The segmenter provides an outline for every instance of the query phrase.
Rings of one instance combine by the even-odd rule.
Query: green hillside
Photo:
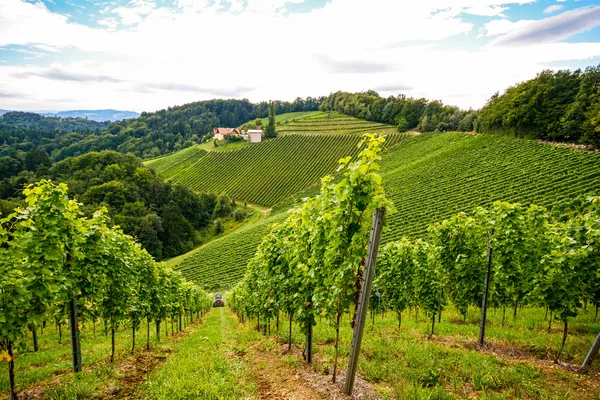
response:
[[[282,123],[277,126],[277,132],[282,135],[291,134],[319,135],[334,134],[341,134],[362,133],[366,132],[387,134],[397,132],[396,128],[388,125],[356,118],[335,112],[331,112],[332,118],[329,118],[329,113],[325,112],[315,113],[304,118],[298,118],[292,119],[285,123]]]
[[[155,161],[158,174],[199,192],[223,193],[232,198],[266,206],[271,206],[311,185],[318,183],[320,178],[335,171],[340,158],[349,155],[356,155],[361,135],[287,135],[279,138],[270,140],[235,151],[201,153],[201,158],[187,157],[179,152],[167,157]],[[397,133],[390,135],[389,145],[394,144],[403,137]],[[175,166],[170,169],[164,166],[171,158]]]
[[[469,210],[478,205],[488,205],[498,199],[514,202],[533,202],[541,205],[550,206],[590,192],[600,193],[600,154],[507,137],[456,133],[434,133],[410,137],[383,153],[382,173],[385,190],[393,200],[398,212],[389,217],[389,229],[383,241],[389,241],[404,235],[416,237],[425,235],[427,226],[431,223],[440,221],[461,210]],[[274,215],[254,226],[250,225],[196,250],[179,265],[185,276],[209,287],[230,284],[243,276],[247,259],[252,256],[267,227],[267,223],[284,217],[286,208],[293,203],[293,199],[287,199],[284,207],[274,206]],[[289,157],[298,152],[295,147],[288,147]],[[315,188],[296,197],[315,193]]]
[[[275,118],[276,120],[276,124],[283,124],[293,120],[298,119],[317,114],[322,114],[318,111],[301,111],[299,112],[292,112],[280,114],[277,114]],[[268,117],[260,118],[263,126],[266,126],[268,122]],[[237,127],[241,128],[244,124]],[[252,121],[247,121],[250,122]]]
[[[270,225],[283,219],[288,213],[283,212],[268,217],[257,223],[244,226],[223,237],[208,243],[176,259],[175,267],[182,272],[186,279],[190,279],[202,286],[211,290],[219,290],[231,287],[244,276],[247,260],[253,256],[261,239],[267,232]]]
[[[204,156],[207,152],[196,145],[182,150],[171,155],[159,157],[145,162],[146,165],[152,168],[164,179],[170,179],[184,169]]]

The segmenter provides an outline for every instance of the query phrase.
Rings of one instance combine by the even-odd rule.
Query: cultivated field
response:
[[[489,135],[471,135],[459,133],[440,133],[412,136],[384,152],[381,172],[385,190],[394,202],[397,212],[389,217],[389,229],[384,235],[384,243],[403,236],[424,237],[429,225],[447,218],[460,211],[471,211],[476,205],[487,206],[496,200],[530,203],[549,206],[594,192],[600,193],[600,154],[541,144],[534,141]],[[203,284],[210,282],[200,277],[202,272],[192,272],[197,268],[210,271],[210,276],[228,276],[219,280],[210,280],[211,287],[228,286],[243,275],[248,258],[253,254],[267,228],[261,223],[255,227],[249,226],[244,228],[243,245],[237,244],[242,240],[240,236],[226,236],[206,246],[195,250],[186,261],[184,275]],[[276,214],[284,212],[304,197],[314,195],[316,190],[314,186],[273,206],[273,218],[277,218]],[[296,147],[279,149],[281,156],[284,160],[286,152],[292,157]],[[276,186],[270,186],[272,191],[281,190]],[[240,181],[247,175],[240,173]],[[286,196],[275,196],[282,199]]]

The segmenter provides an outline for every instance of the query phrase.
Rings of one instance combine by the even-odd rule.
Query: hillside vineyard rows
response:
[[[340,157],[357,154],[360,135],[335,136],[331,135],[286,135],[279,138],[238,150],[221,152],[209,152],[192,165],[169,177],[172,181],[200,192],[224,193],[231,198],[265,206],[271,206],[313,184],[317,183],[321,177],[334,172]],[[388,146],[404,136],[392,133]]]
[[[359,119],[342,114],[331,112],[332,119],[329,118],[329,113],[319,113],[303,118],[298,118],[290,120],[278,126],[277,130],[279,134],[291,134],[295,133],[316,135],[317,134],[336,134],[338,135],[345,134],[371,132],[384,134],[393,133],[397,131],[394,127],[384,124]]]
[[[152,168],[164,179],[169,179],[176,175],[184,169],[188,167],[190,163],[194,163],[199,159],[206,154],[205,150],[198,148],[198,146],[192,146],[168,156],[163,156],[146,162],[146,165]]]
[[[185,277],[210,290],[218,290],[231,287],[243,277],[248,260],[254,255],[257,246],[261,239],[268,231],[270,225],[283,219],[287,214],[279,213],[256,224],[246,226],[225,236],[207,244],[191,252],[189,256],[183,259],[176,267]]]
[[[532,141],[507,137],[453,133],[433,133],[410,137],[392,146],[388,143],[388,150],[383,153],[381,174],[386,192],[398,209],[388,219],[389,228],[382,238],[384,243],[406,236],[413,238],[424,237],[428,226],[447,218],[460,211],[470,211],[477,205],[488,206],[497,200],[537,204],[548,207],[568,201],[573,198],[600,191],[600,154],[553,146]],[[267,228],[261,223],[236,232],[195,251],[178,266],[186,277],[205,287],[229,286],[243,276],[248,259],[252,256]],[[275,205],[272,218],[285,213],[286,208]],[[315,190],[294,195],[297,203]],[[296,147],[287,147],[290,158],[296,151]],[[239,179],[250,179],[243,171]],[[265,198],[276,198],[266,191]],[[281,148],[280,153],[284,159],[286,150]],[[293,198],[284,202],[293,206]],[[209,272],[210,279],[201,275]],[[218,276],[228,277],[215,281]]]

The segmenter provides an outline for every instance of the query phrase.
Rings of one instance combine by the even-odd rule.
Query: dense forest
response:
[[[85,204],[83,211],[90,216],[100,206],[106,206],[113,222],[122,227],[124,232],[137,237],[146,250],[158,259],[168,258],[187,252],[200,243],[206,232],[212,234],[215,219],[230,217],[236,210],[227,197],[208,194],[198,194],[184,187],[164,182],[136,156],[112,151],[92,152],[81,156],[69,158],[52,165],[47,155],[43,158],[42,150],[38,148],[31,161],[28,170],[15,177],[3,179],[0,183],[1,193],[0,212],[4,215],[19,202],[23,185],[45,179],[68,183],[70,194]],[[236,214],[245,213],[244,208],[240,208]]]
[[[477,118],[477,112],[461,110],[457,107],[444,105],[441,101],[429,101],[423,98],[417,99],[401,95],[384,98],[374,91],[369,91],[357,93],[336,92],[329,95],[321,104],[320,111],[335,111],[359,118],[397,126],[400,131],[416,129],[422,132],[473,131],[474,122]]]
[[[583,72],[579,69],[572,71],[567,70],[555,71],[545,70],[532,79],[508,88],[502,96],[496,93],[481,110],[476,126],[477,132],[506,134],[515,136],[565,142],[580,143],[600,147],[600,65],[593,67],[589,67]]]
[[[247,100],[211,100],[197,102],[169,108],[152,113],[143,112],[139,118],[117,122],[110,125],[105,134],[128,138],[115,149],[120,152],[131,152],[143,158],[153,157],[179,150],[208,138],[214,127],[237,127],[250,120],[268,115],[268,102],[251,103]],[[316,111],[324,98],[310,98],[304,99],[298,98],[292,102],[276,102],[276,114],[299,111]]]
[[[201,141],[217,126],[236,127],[251,119],[268,116],[268,102],[254,103],[244,100],[207,100],[188,104],[150,113],[144,112],[139,118],[124,120],[110,124],[106,122],[101,123],[81,118],[44,117],[34,113],[8,112],[0,117],[0,157],[14,157],[19,154],[23,158],[25,153],[37,147],[45,151],[53,161],[59,161],[68,157],[76,156],[95,151],[114,150],[123,153],[131,153],[143,158],[153,157],[179,150]],[[275,102],[277,113],[317,110],[324,98],[298,98],[292,102]]]

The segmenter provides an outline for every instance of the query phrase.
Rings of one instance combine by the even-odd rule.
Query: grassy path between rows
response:
[[[170,356],[167,362],[151,373],[135,397],[151,399],[222,399],[253,398],[256,389],[246,364],[236,356],[236,347],[244,330],[234,319],[224,307],[210,310],[202,325],[181,342]]]

